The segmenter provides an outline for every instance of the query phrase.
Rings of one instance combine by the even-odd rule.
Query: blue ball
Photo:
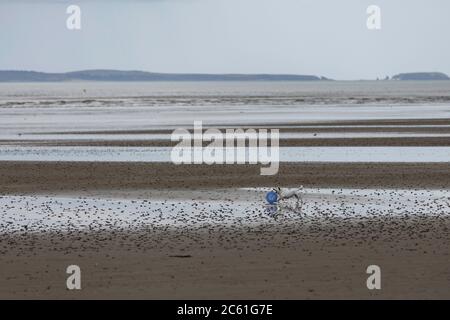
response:
[[[266,194],[266,199],[269,204],[273,204],[277,202],[278,198],[278,196],[276,192],[272,191],[271,191]]]

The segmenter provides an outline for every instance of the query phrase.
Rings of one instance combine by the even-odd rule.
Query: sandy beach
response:
[[[64,97],[27,99],[4,97],[0,122],[0,298],[55,299],[103,298],[174,299],[450,299],[450,161],[425,153],[425,147],[434,147],[444,155],[449,146],[450,122],[447,96],[437,92],[424,94],[411,102],[406,99],[411,92],[402,87],[400,96],[383,96],[379,88],[372,94],[358,97],[359,101],[348,104],[347,96],[328,95],[323,106],[319,94],[282,94],[276,99],[280,107],[273,107],[273,98],[253,97],[264,106],[245,105],[248,101],[241,96],[227,96],[218,104],[216,96],[188,97],[152,97],[112,98],[106,102],[95,96],[84,104]],[[280,128],[282,147],[339,147],[350,152],[340,161],[301,161],[296,158],[281,162],[278,175],[260,176],[260,165],[175,165],[166,161],[118,161],[100,160],[104,152],[132,157],[134,148],[159,152],[159,147],[171,147],[170,134],[178,126],[191,127],[194,118],[205,119],[205,126]],[[285,209],[275,217],[265,202],[265,193],[274,187],[295,188],[305,186],[301,214]],[[66,290],[66,267],[73,264],[80,266],[82,273],[82,290]],[[382,290],[368,290],[366,267],[377,264],[382,269]],[[355,147],[385,147],[390,157],[365,162]],[[403,146],[418,157],[410,161]],[[210,108],[219,104],[227,105],[218,111]],[[366,105],[379,102],[395,105]],[[424,118],[423,109],[427,103],[428,112]],[[330,101],[343,105],[330,107]],[[200,102],[201,106],[186,108]]]
[[[449,236],[449,219],[420,217],[408,219],[327,219],[315,221],[310,218],[303,223],[292,226],[282,224],[274,228],[262,225],[256,228],[235,227],[218,229],[205,227],[200,230],[185,229],[176,231],[145,229],[140,231],[103,233],[89,232],[74,234],[17,235],[12,237],[2,236],[2,267],[1,298],[40,298],[73,299],[77,298],[166,299],[312,299],[316,298],[337,299],[346,298],[449,299],[448,286],[450,281],[448,240]],[[81,267],[83,276],[82,291],[67,291],[64,280],[66,267],[75,263]],[[382,290],[373,292],[366,289],[366,267],[372,263],[383,267]]]
[[[428,199],[427,195],[420,197],[421,190],[437,190],[448,196],[450,164],[285,164],[276,177],[259,177],[257,168],[244,166],[178,166],[165,164],[27,163],[2,163],[0,170],[3,203],[12,207],[27,203],[21,210],[31,213],[50,207],[37,222],[11,230],[2,222],[4,231],[0,237],[2,272],[0,296],[4,298],[104,298],[209,299],[384,298],[448,298],[449,282],[450,198],[440,195],[435,198],[438,203],[403,207],[406,201],[424,202]],[[263,191],[247,196],[240,188],[276,185],[295,186],[300,183],[317,188],[332,188],[334,192],[322,193],[316,191],[306,192],[304,201],[312,207],[301,217],[289,215],[274,219],[264,214]],[[352,215],[351,201],[362,203],[368,211],[373,203],[371,197],[344,195],[337,199],[334,193],[342,192],[343,188],[379,189],[374,191],[386,205],[400,206],[395,214],[365,215],[363,211]],[[161,225],[138,216],[118,226],[113,225],[123,218],[120,212],[137,210],[141,213],[167,213],[167,207],[181,212],[178,225]],[[48,230],[43,219],[66,212],[76,212],[80,216],[93,213],[93,220],[82,226]],[[65,268],[71,264],[81,265],[83,272],[83,289],[78,292],[68,291],[65,286]],[[383,289],[376,292],[367,291],[365,268],[373,263],[383,267]],[[162,199],[173,201],[160,212],[148,204]],[[203,203],[202,215],[190,215],[188,209]],[[254,201],[243,210],[233,204],[250,199]],[[399,196],[397,188],[411,191],[410,197]],[[57,203],[68,199],[78,205],[69,206]],[[244,211],[244,217],[229,218],[235,212]],[[65,222],[70,227],[75,216],[70,216]],[[8,198],[9,194],[21,195],[19,199]],[[333,204],[329,210],[320,201]],[[96,213],[101,216],[106,213],[106,218],[96,219]],[[44,202],[35,200],[43,193]],[[106,206],[99,199],[110,199]],[[135,209],[126,206],[136,201]],[[217,215],[215,221],[208,220],[211,215]],[[207,207],[208,202],[216,204],[214,208]],[[197,192],[191,191],[192,184],[196,186]],[[348,216],[343,208],[349,206]],[[371,208],[375,213],[383,210]],[[92,203],[83,207],[89,199]]]

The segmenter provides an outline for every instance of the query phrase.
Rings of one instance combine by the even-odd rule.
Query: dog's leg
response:
[[[297,194],[294,195],[296,199],[296,205],[295,210],[297,214],[299,210],[299,198]]]
[[[296,212],[300,214],[300,215],[302,214],[303,200],[301,196],[302,195],[295,194],[296,200]]]

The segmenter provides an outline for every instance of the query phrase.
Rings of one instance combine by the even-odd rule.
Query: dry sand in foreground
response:
[[[238,298],[246,299],[345,298],[450,298],[449,233],[450,219],[430,219],[423,217],[407,220],[335,221],[319,222],[282,228],[228,229],[160,231],[143,230],[139,232],[93,233],[71,235],[1,236],[2,263],[2,276],[0,280],[0,298],[105,298],[227,299]],[[72,263],[82,267],[82,291],[70,291],[65,288],[65,268]],[[377,263],[382,269],[382,290],[369,291],[366,287],[366,267]]]

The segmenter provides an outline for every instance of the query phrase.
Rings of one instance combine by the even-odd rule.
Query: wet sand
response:
[[[450,137],[370,137],[366,138],[324,138],[280,139],[280,144],[284,147],[297,147],[320,146],[386,146],[450,146]],[[0,145],[39,146],[94,146],[99,147],[103,146],[108,147],[159,147],[174,146],[178,143],[167,140],[106,140],[99,141],[93,140],[75,140],[65,139],[63,140],[14,140],[0,141]],[[203,146],[207,146],[209,143],[203,142]],[[246,146],[250,145],[248,140],[245,143]]]
[[[29,232],[22,230],[0,234],[1,265],[0,298],[159,298],[202,299],[329,298],[450,298],[450,218],[445,200],[441,212],[435,208],[418,212],[405,212],[400,216],[327,216],[319,205],[316,213],[294,220],[288,218],[251,225],[240,222],[229,226],[192,220],[190,226],[172,227],[149,224],[131,229],[119,228],[110,231],[86,230]],[[268,185],[334,187],[389,188],[419,189],[438,189],[444,192],[450,188],[450,164],[281,164],[279,175],[272,177],[259,176],[259,166],[178,166],[167,164],[94,163],[2,162],[0,168],[0,191],[3,196],[11,194],[45,194],[51,203],[58,202],[57,195],[70,195],[80,200],[107,195],[135,199],[133,192],[152,193],[180,194],[181,190],[200,189],[252,187]],[[77,263],[82,269],[82,291],[68,291],[65,286],[65,267]],[[373,263],[382,267],[382,290],[369,291],[366,286],[366,267]],[[233,197],[232,193],[223,192],[224,202]],[[307,199],[311,206],[317,200]],[[356,200],[349,198],[343,204]],[[394,193],[393,206],[397,206]]]
[[[260,165],[179,165],[160,163],[140,163],[58,162],[4,162],[0,164],[0,193],[5,194],[16,194],[92,190],[100,189],[109,190],[171,189],[224,188],[270,186],[296,187],[300,185],[311,187],[408,188],[424,188],[445,189],[450,187],[450,163],[281,163],[278,174],[273,176],[260,176]]]
[[[19,197],[21,212],[43,212],[54,218],[68,214],[60,197],[75,203],[75,215],[81,219],[102,210],[94,200],[113,197],[138,202],[145,214],[152,209],[151,196],[178,201],[174,208],[184,225],[172,226],[144,223],[137,217],[130,228],[114,226],[126,209],[111,205],[106,216],[108,224],[101,226],[94,223],[81,230],[69,226],[57,231],[44,229],[32,230],[25,224],[22,229],[11,228],[8,220],[1,221],[0,246],[1,256],[0,298],[88,298],[227,299],[364,298],[450,299],[450,213],[450,163],[390,163],[388,158],[385,163],[282,163],[277,176],[260,176],[260,166],[236,165],[176,165],[159,163],[57,162],[0,162],[0,197],[5,197],[3,213],[16,204],[10,197]],[[385,199],[388,214],[380,215],[375,206],[382,200],[348,196],[337,201],[333,195],[308,196],[309,214],[300,217],[284,214],[278,219],[260,216],[258,210],[264,201],[262,193],[252,215],[254,222],[236,218],[231,225],[209,222],[183,212],[185,200],[193,201],[192,207],[208,206],[209,192],[215,190],[222,195],[213,199],[220,204],[217,210],[202,209],[203,217],[212,214],[220,221],[229,210],[241,188],[277,186],[289,187],[355,188],[377,188],[390,196]],[[349,121],[302,124],[304,128],[288,128],[292,132],[377,132],[448,133],[450,129],[433,125],[449,125],[449,119]],[[448,137],[399,137],[395,138],[301,139],[285,139],[280,142],[280,146],[449,146]],[[61,133],[61,139],[32,141],[23,136],[20,141],[4,140],[0,144],[58,145],[141,146],[170,145],[167,140],[83,141],[65,139]],[[65,268],[73,263],[82,268],[82,291],[68,291],[65,286],[66,277]],[[382,290],[369,291],[366,286],[366,267],[372,264],[380,265],[382,272]],[[428,125],[432,128],[312,128],[308,125]],[[96,130],[87,132],[113,135],[170,132],[150,130],[121,131],[111,130],[104,132]],[[388,189],[412,190],[414,206],[405,206],[399,194]],[[419,196],[424,192],[435,190],[448,195],[437,202]],[[353,214],[352,209],[356,201],[367,206],[368,215]],[[335,203],[332,209],[322,206],[321,200]],[[40,195],[48,198],[43,202],[37,202],[33,197]],[[389,214],[391,206],[396,214]],[[84,132],[71,132],[82,136]]]
[[[147,229],[141,231],[104,233],[59,234],[1,236],[2,274],[0,281],[0,298],[39,298],[74,299],[78,298],[199,299],[267,299],[362,298],[449,299],[450,272],[449,263],[450,218],[446,217],[437,219],[423,216],[414,218],[355,220],[308,221],[294,226],[280,225],[275,228],[261,226],[257,228],[231,228],[192,230],[185,229],[176,231]],[[65,268],[73,263],[82,268],[82,291],[70,291],[65,288]],[[366,267],[373,264],[380,265],[382,272],[382,290],[369,291],[366,286]]]
[[[366,120],[289,123],[253,124],[236,126],[231,128],[279,129],[281,134],[307,134],[310,136],[285,138],[280,138],[279,145],[284,147],[305,146],[450,146],[450,137],[445,135],[450,134],[450,119],[426,119]],[[0,139],[0,145],[43,146],[98,146],[121,147],[153,147],[174,146],[179,142],[170,140],[171,133],[176,126],[171,129],[101,130],[67,131],[24,132],[8,137],[11,139]],[[219,125],[217,129],[224,130],[231,127]],[[120,139],[120,136],[130,135],[134,138]],[[320,136],[323,134],[334,134],[337,136]],[[391,135],[401,134],[403,136],[388,136]],[[244,143],[248,146],[249,142],[247,139]],[[361,134],[368,136],[351,136]],[[343,134],[349,135],[345,137],[339,136]],[[153,138],[148,138],[152,135],[157,135]],[[203,142],[205,147],[209,142]],[[424,136],[411,136],[415,134]],[[380,133],[383,136],[375,136]],[[48,136],[54,136],[50,140]],[[160,136],[166,136],[162,140]],[[205,125],[205,130],[209,127]]]

